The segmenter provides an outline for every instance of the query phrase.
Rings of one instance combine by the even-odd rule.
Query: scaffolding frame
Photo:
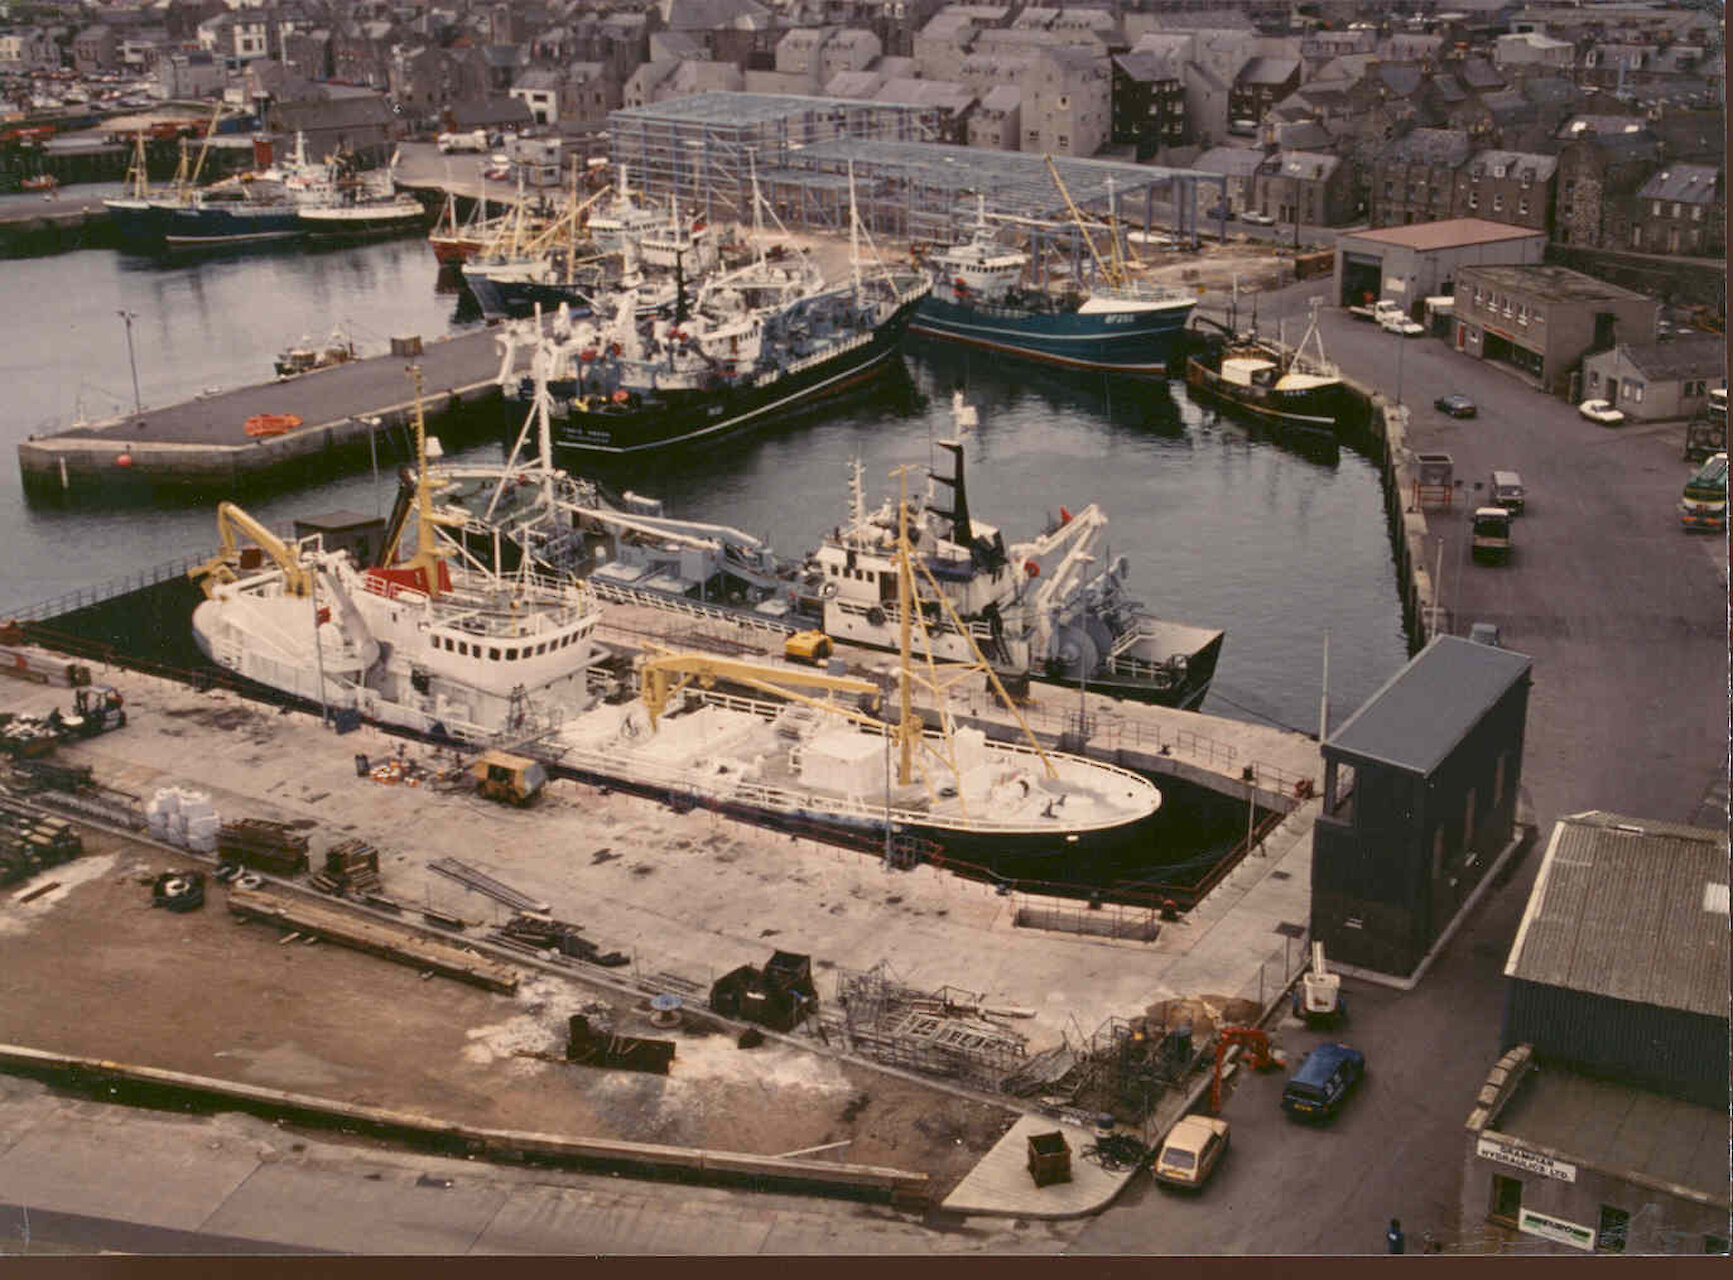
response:
[[[838,970],[833,1020],[820,1025],[844,1033],[850,1051],[899,1068],[952,1079],[997,1091],[1007,1077],[1018,1071],[1028,1057],[1026,1037],[987,1018],[981,1011],[983,995],[947,985],[930,991],[908,986],[897,977],[886,960],[866,971]]]
[[[950,244],[965,239],[976,217],[976,197],[984,197],[990,216],[1011,226],[1028,242],[1039,275],[1051,250],[1069,259],[1075,280],[1087,274],[1083,240],[1041,155],[940,144],[940,113],[933,107],[833,98],[713,92],[610,113],[609,134],[612,162],[630,167],[635,185],[651,200],[677,199],[682,208],[702,211],[705,218],[749,219],[753,171],[785,226],[807,232],[839,232],[847,229],[849,174],[853,174],[860,217],[867,231],[916,243]],[[1054,163],[1080,209],[1105,226],[1109,211],[1120,234],[1140,220],[1146,238],[1160,225],[1178,243],[1199,244],[1200,184],[1215,183],[1225,217],[1226,177],[1201,171],[1112,161],[1054,157]]]

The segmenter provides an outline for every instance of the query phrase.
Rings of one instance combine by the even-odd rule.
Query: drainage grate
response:
[[[1308,931],[1304,926],[1288,922],[1282,922],[1275,927],[1274,932],[1283,936],[1296,939],[1304,937]]]
[[[1277,870],[1269,873],[1269,878],[1276,880],[1288,880],[1292,878],[1290,873],[1283,871]]]

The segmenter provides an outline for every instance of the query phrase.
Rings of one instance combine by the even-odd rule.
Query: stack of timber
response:
[[[364,918],[337,907],[264,892],[236,888],[228,894],[229,911],[244,920],[261,920],[309,937],[319,938],[416,968],[426,973],[449,977],[504,994],[515,994],[520,978],[515,970],[452,944],[430,938],[402,925]]]
[[[309,879],[312,886],[326,893],[368,895],[376,894],[382,886],[379,870],[378,852],[371,844],[351,838],[332,846],[326,853],[324,868]]]
[[[28,878],[49,867],[57,865],[83,854],[82,839],[69,824],[59,819],[40,815],[23,806],[0,801],[0,885],[8,885]]]
[[[291,876],[306,870],[309,865],[307,836],[287,824],[260,819],[243,819],[222,824],[218,841],[218,854],[221,859],[273,874]]]
[[[513,917],[496,935],[498,940],[521,949],[544,951],[549,950],[603,967],[619,967],[630,963],[629,956],[617,951],[602,952],[597,944],[581,937],[582,930],[580,926],[542,916],[520,914]]]

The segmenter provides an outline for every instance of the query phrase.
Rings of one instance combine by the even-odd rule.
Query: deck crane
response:
[[[642,699],[654,730],[672,697],[694,681],[706,689],[722,679],[882,729],[886,726],[869,716],[824,700],[794,692],[790,686],[819,689],[835,693],[851,693],[872,698],[876,702],[882,693],[879,684],[857,678],[776,666],[765,663],[677,652],[650,644],[654,656],[645,656],[639,667]]]
[[[1057,553],[1060,557],[1054,568],[1042,570],[1029,597],[1034,633],[1032,653],[1045,658],[1053,656],[1059,630],[1065,623],[1061,603],[1076,599],[1079,588],[1096,562],[1095,550],[1101,531],[1107,526],[1107,517],[1095,503],[1074,514],[1065,513],[1067,518],[1056,528],[1031,542],[1015,544],[1011,549],[1013,558],[1026,565],[1032,563],[1038,566]]]
[[[1119,234],[1113,219],[1109,218],[1108,225],[1112,246],[1113,260],[1111,264],[1103,260],[1088,230],[1088,222],[1074,201],[1051,155],[1044,155],[1043,158],[1061,196],[1088,251],[1099,276],[1114,288],[1123,286],[1126,279],[1123,259],[1119,251]]]
[[[217,555],[188,571],[188,578],[201,582],[207,596],[213,595],[217,586],[237,581],[241,555],[236,535],[237,530],[251,539],[283,572],[285,593],[297,597],[308,596],[312,589],[312,576],[291,548],[265,526],[235,504],[225,501],[218,506],[217,522],[221,548]]]

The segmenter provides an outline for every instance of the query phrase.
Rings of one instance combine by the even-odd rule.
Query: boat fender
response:
[[[1032,560],[1027,560],[1024,565],[1024,569],[1027,577],[1032,578],[1038,577],[1040,573],[1040,567],[1038,563]]]
[[[866,618],[869,624],[874,627],[881,627],[886,624],[887,616],[882,608],[875,605],[869,608],[866,613]]]

